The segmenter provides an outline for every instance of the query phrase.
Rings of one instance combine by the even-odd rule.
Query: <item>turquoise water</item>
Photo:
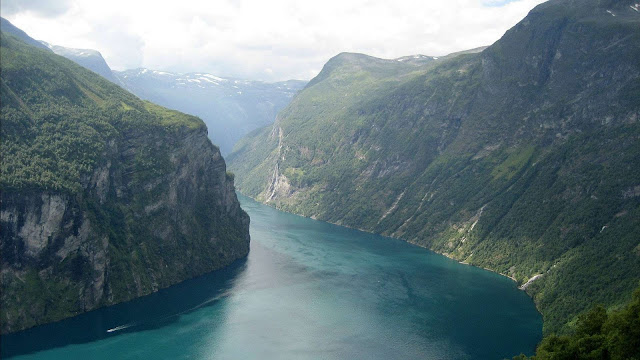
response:
[[[392,359],[500,359],[522,353],[531,354],[541,337],[541,319],[532,302],[511,280],[490,272],[457,263],[444,257],[406,243],[280,212],[240,196],[243,208],[250,214],[252,243],[249,256],[226,269],[197,278],[140,299],[95,311],[67,320],[2,337],[2,357],[13,356],[17,359]]]

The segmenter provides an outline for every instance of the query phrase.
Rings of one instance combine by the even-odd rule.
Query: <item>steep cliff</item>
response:
[[[628,300],[640,277],[640,174],[640,9],[635,1],[552,0],[537,7],[497,42],[479,53],[461,54],[413,65],[356,54],[341,54],[330,60],[316,78],[280,113],[274,126],[255,131],[240,141],[228,159],[241,191],[278,208],[323,220],[403,239],[462,261],[506,274],[525,286],[544,315],[546,332],[566,329],[577,314],[595,302],[615,306]]]
[[[2,258],[0,307],[2,333],[10,332],[71,316],[103,306],[125,301],[222,267],[246,255],[249,249],[249,218],[237,201],[232,178],[218,149],[208,139],[205,125],[200,119],[144,102],[94,73],[50,52],[30,46],[2,32],[1,41],[2,195],[0,250]]]

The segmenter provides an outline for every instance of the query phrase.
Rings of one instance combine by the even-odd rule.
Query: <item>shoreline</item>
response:
[[[466,265],[489,271],[507,278],[515,282],[518,289],[524,291],[533,301],[533,297],[525,291],[528,285],[543,275],[541,274],[535,275],[521,285],[517,279],[511,276],[492,269],[471,264],[457,259],[446,253],[441,253],[427,247],[405,239],[379,234],[363,229],[342,224],[338,224],[330,221],[319,220],[311,216],[306,216],[280,209],[275,206],[260,201],[252,197],[247,195],[236,189],[236,192],[261,204],[286,213],[327,223],[338,226],[360,231],[367,233],[386,237],[408,243],[430,251],[436,254],[444,256],[463,265]],[[535,306],[537,311],[542,314],[538,308],[534,301]]]
[[[488,268],[470,264],[464,261],[461,261],[453,257],[446,253],[440,253],[426,247],[423,247],[424,248],[429,250],[437,254],[443,255],[444,256],[459,263],[460,264],[466,265],[478,268],[489,271],[508,278],[513,281],[518,285],[520,284],[519,283],[517,279],[511,276]],[[520,290],[524,290],[519,286],[518,287]],[[414,244],[417,246],[422,247],[420,245]]]
[[[436,254],[444,256],[460,264],[474,267],[488,271],[510,279],[516,284],[516,288],[526,294],[533,303],[535,309],[541,316],[543,320],[543,329],[544,327],[544,315],[533,297],[533,295],[526,291],[528,285],[542,276],[544,274],[539,274],[535,275],[522,284],[522,285],[513,277],[488,268],[474,265],[456,259],[448,255],[449,254],[440,253],[429,248],[404,239],[374,233],[366,230],[341,224],[337,224],[329,221],[319,220],[310,216],[306,216],[283,210],[269,204],[264,203],[250,196],[244,194],[236,189],[235,191],[241,195],[250,199],[258,203],[289,214],[327,223],[367,233],[386,237],[392,239],[402,241],[407,243],[430,251]]]

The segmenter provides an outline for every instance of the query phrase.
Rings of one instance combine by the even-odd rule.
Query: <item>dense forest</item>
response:
[[[550,335],[544,338],[537,348],[536,355],[529,358],[523,355],[512,358],[516,360],[569,360],[574,359],[625,360],[640,359],[640,287],[635,290],[631,301],[623,307],[609,312],[601,305],[595,306],[589,311],[577,316],[574,333],[567,335]]]

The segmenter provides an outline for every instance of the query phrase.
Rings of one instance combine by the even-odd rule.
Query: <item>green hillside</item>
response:
[[[2,334],[61,319],[100,307],[132,299],[224,266],[247,254],[249,239],[249,216],[241,210],[219,151],[207,138],[206,127],[200,119],[145,102],[96,74],[52,52],[31,46],[4,32],[0,37],[1,74],[1,171],[2,215],[0,225],[1,278],[0,307]]]
[[[2,109],[2,189],[40,189],[78,192],[81,188],[81,178],[94,170],[107,145],[106,141],[129,128],[158,128],[164,131],[177,131],[180,127],[205,128],[204,123],[198,118],[164,109],[142,100],[64,58],[27,45],[10,35],[4,33],[1,39],[2,59],[2,80],[1,95],[3,100]],[[140,164],[153,160],[140,158]]]
[[[539,360],[578,359],[627,360],[640,358],[640,287],[634,291],[632,300],[622,308],[607,312],[604,307],[598,305],[578,316],[574,332],[570,335],[550,335],[544,338],[536,350],[536,355],[529,358],[522,354],[513,358],[513,360]]]
[[[464,53],[415,65],[354,54],[336,55],[278,117],[275,125],[255,131],[239,142],[228,159],[241,192],[286,211],[407,240],[456,259],[508,275],[522,284],[537,275],[542,275],[526,286],[545,318],[544,332],[569,330],[577,314],[598,302],[613,308],[629,300],[640,276],[640,33],[640,14],[631,7],[632,1],[583,1],[553,0],[539,6],[491,47],[477,53]]]

